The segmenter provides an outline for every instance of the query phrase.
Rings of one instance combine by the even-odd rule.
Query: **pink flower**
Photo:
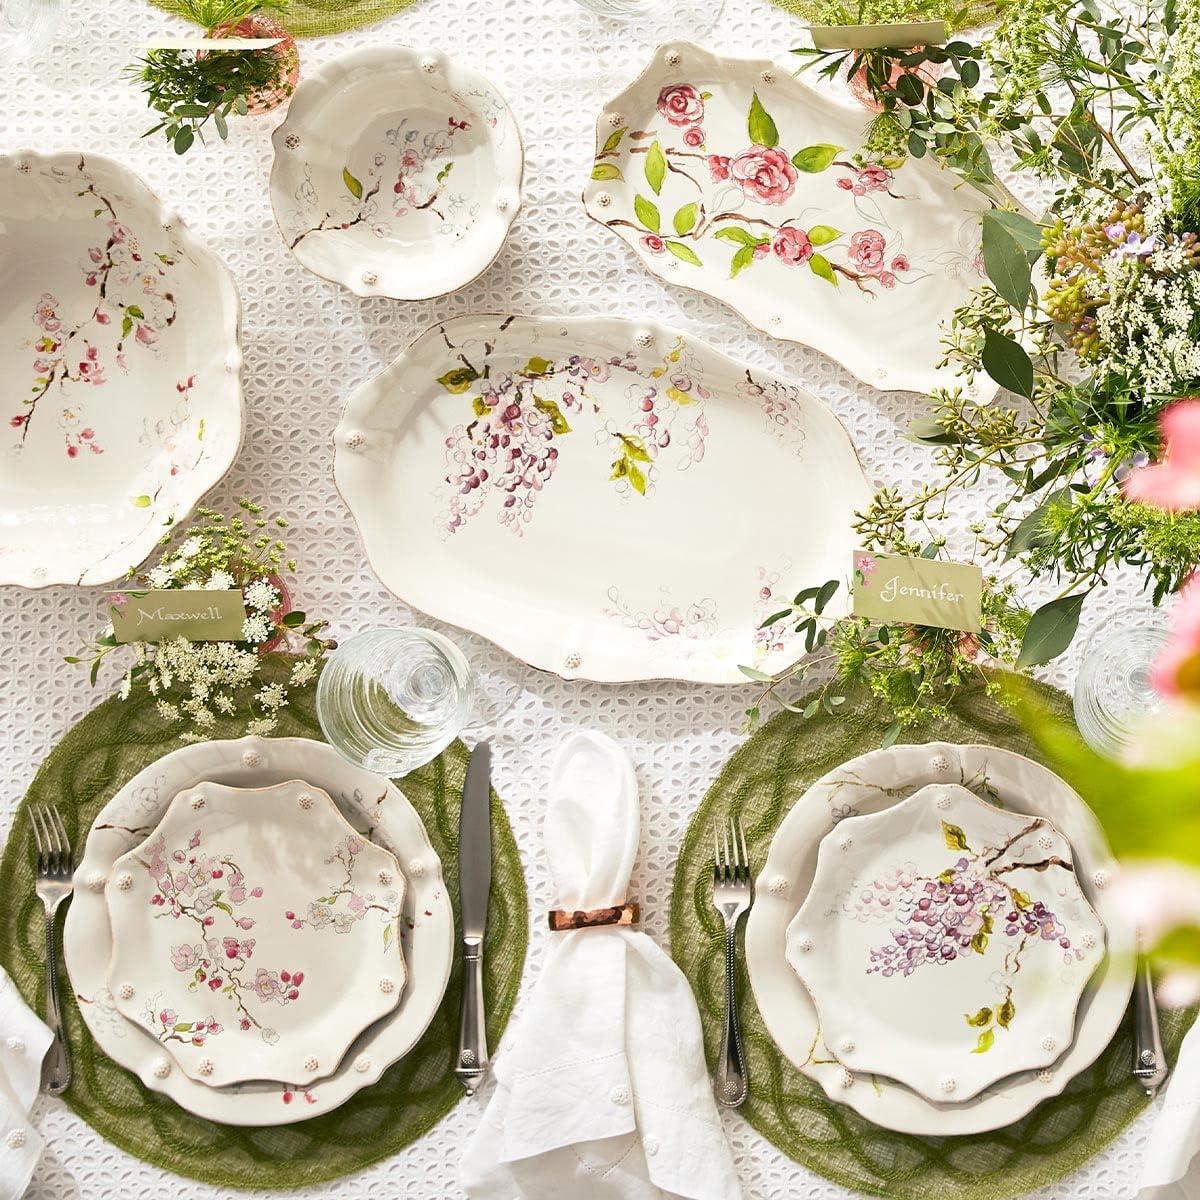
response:
[[[149,345],[157,340],[157,334],[148,324],[140,323],[136,330],[135,336],[137,341],[144,345]]]
[[[888,190],[892,177],[891,171],[877,164],[867,164],[857,172],[857,185],[862,187],[864,192],[883,191]]]
[[[877,565],[876,561],[873,555],[866,553],[862,553],[855,556],[855,567],[857,571],[861,572],[864,576],[869,578],[870,574],[876,569]]]
[[[56,313],[58,302],[50,293],[43,293],[35,308],[35,323],[40,327],[48,332],[55,332],[61,329],[61,322]]]
[[[885,246],[884,236],[878,230],[869,229],[853,233],[849,246],[849,256],[859,271],[866,274],[878,274],[883,267]]]
[[[1127,500],[1145,503],[1170,511],[1188,511],[1200,509],[1200,398],[1192,398],[1173,405],[1164,412],[1160,420],[1164,449],[1160,462],[1131,471],[1124,481],[1124,493]]]
[[[778,230],[772,244],[772,248],[777,257],[788,264],[803,264],[813,256],[814,249],[806,232],[796,227],[787,225]]]
[[[682,127],[701,121],[704,111],[704,104],[699,92],[689,84],[674,84],[663,88],[660,92],[657,106],[660,113],[670,124]]]
[[[892,267],[893,271],[903,272],[910,269],[910,263],[906,255],[902,254],[897,254],[892,261]]]
[[[708,155],[707,164],[714,182],[721,182],[729,179],[731,160],[728,156],[715,155]]]
[[[755,146],[739,154],[730,164],[730,175],[748,197],[766,204],[781,204],[791,195],[797,176],[797,171],[786,154],[779,149]]]
[[[171,948],[171,961],[174,968],[178,971],[187,971],[196,965],[201,957],[202,949],[201,945],[193,945],[183,944]]]
[[[1171,639],[1154,664],[1152,678],[1155,688],[1164,696],[1171,697],[1183,695],[1200,696],[1200,573],[1194,573],[1179,593],[1171,613]]]
[[[642,244],[646,249],[655,254],[662,253],[665,248],[665,244],[664,239],[657,235],[653,234],[647,234],[642,239]]]
[[[878,277],[880,282],[885,289],[891,289],[895,287],[896,282],[896,278],[894,274],[888,271],[882,271]]]
[[[683,140],[686,145],[693,148],[697,148],[703,145],[705,140],[705,135],[701,126],[696,125],[687,129],[683,135]]]

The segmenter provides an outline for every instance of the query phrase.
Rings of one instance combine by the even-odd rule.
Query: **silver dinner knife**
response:
[[[455,1072],[469,1096],[474,1095],[487,1073],[489,1064],[486,1039],[482,955],[492,874],[490,808],[490,744],[483,740],[475,746],[469,761],[460,814],[459,847],[460,904],[463,948],[463,983],[459,1046]]]
[[[1139,1081],[1148,1096],[1153,1097],[1169,1073],[1161,1041],[1156,1002],[1148,961],[1139,938],[1138,964],[1134,987],[1135,1011],[1135,1036],[1133,1074]]]

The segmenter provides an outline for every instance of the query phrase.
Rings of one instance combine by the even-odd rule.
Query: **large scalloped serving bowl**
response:
[[[114,160],[75,151],[49,155],[21,152],[0,157],[0,401],[0,585],[98,584],[116,580],[147,557],[170,521],[182,518],[233,463],[242,434],[238,299],[229,272],[155,197],[138,177]]]

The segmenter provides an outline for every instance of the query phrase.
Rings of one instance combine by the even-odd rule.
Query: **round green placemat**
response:
[[[821,1088],[794,1068],[773,1043],[754,1003],[742,957],[740,982],[741,1008],[751,1094],[739,1110],[754,1128],[789,1157],[824,1177],[869,1194],[903,1200],[1002,1200],[1051,1183],[1074,1170],[1119,1134],[1148,1103],[1131,1075],[1132,1037],[1130,1014],[1098,1062],[1023,1119],[1006,1128],[981,1135],[933,1138],[900,1134],[877,1127],[847,1107],[830,1102]],[[718,1060],[723,1004],[723,925],[711,902],[711,828],[728,815],[741,814],[752,864],[763,863],[772,837],[792,802],[826,771],[878,746],[891,718],[874,702],[860,695],[832,716],[823,713],[807,721],[786,711],[766,723],[733,756],[701,803],[687,830],[674,879],[670,921],[672,953],[697,994],[710,1064]],[[906,741],[985,742],[1038,758],[1012,713],[977,689],[962,694],[952,703],[950,718],[910,731]],[[1163,1039],[1171,1062],[1195,1011],[1162,1013]],[[1037,685],[1038,698],[1057,715],[1070,715],[1070,699],[1055,689]]]
[[[453,1073],[461,989],[461,957],[456,938],[455,961],[446,995],[432,1022],[413,1050],[371,1085],[331,1112],[296,1124],[274,1127],[230,1127],[193,1116],[112,1062],[92,1040],[68,986],[64,987],[65,1025],[74,1057],[75,1076],[65,1098],[69,1106],[106,1138],[138,1158],[174,1172],[226,1188],[295,1188],[339,1177],[394,1154],[436,1125],[465,1095]],[[181,744],[176,733],[161,721],[148,697],[106,700],[73,727],[44,762],[19,808],[0,865],[0,959],[31,1006],[42,1012],[44,980],[43,910],[33,891],[33,849],[27,810],[29,803],[54,803],[79,851],[100,808],[136,772]],[[526,950],[528,918],[526,887],[515,840],[499,799],[492,793],[493,876],[485,967],[488,1045],[497,1046],[515,1002]],[[417,811],[440,858],[458,923],[457,829],[468,752],[456,741],[438,759],[398,781]],[[291,706],[281,711],[277,736],[320,737],[311,690],[293,693]],[[212,738],[241,736],[237,723],[225,721],[211,731]]]
[[[812,25],[859,25],[934,20],[942,19],[951,33],[980,26],[997,20],[1012,0],[916,0],[772,0],[775,4]]]
[[[290,0],[285,10],[277,15],[290,33],[296,37],[319,36],[338,33],[381,20],[412,5],[417,0]],[[175,15],[188,16],[179,0],[150,0],[156,6]]]

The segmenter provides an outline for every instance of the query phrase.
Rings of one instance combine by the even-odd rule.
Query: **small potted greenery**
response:
[[[147,104],[162,118],[142,136],[162,133],[179,155],[187,152],[198,138],[203,143],[205,128],[214,129],[222,141],[228,136],[228,118],[269,111],[291,98],[299,75],[299,55],[294,39],[275,18],[262,13],[262,0],[177,0],[176,11],[202,27],[209,38],[279,38],[278,44],[262,49],[217,51],[151,48],[130,70],[147,95]]]

